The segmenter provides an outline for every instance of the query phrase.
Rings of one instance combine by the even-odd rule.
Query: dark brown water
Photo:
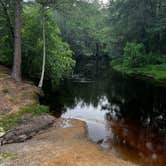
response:
[[[46,95],[45,102],[50,105],[52,111],[55,116],[67,118],[74,118],[83,120],[87,123],[88,131],[88,136],[92,141],[97,142],[106,150],[111,151],[119,157],[145,166],[164,166],[166,162],[166,88],[152,83],[151,82],[134,78],[130,78],[111,71],[112,72],[105,73],[104,77],[92,81],[84,79],[73,79],[64,81],[59,88],[59,89]]]

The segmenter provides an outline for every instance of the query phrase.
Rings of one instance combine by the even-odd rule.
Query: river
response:
[[[46,90],[46,95],[44,99],[44,103],[49,105],[52,113],[57,117],[70,118],[74,118],[82,120],[87,123],[87,135],[90,140],[99,144],[104,150],[113,152],[118,157],[141,165],[150,166],[164,166],[166,162],[166,88],[158,85],[156,85],[147,80],[122,75],[112,70],[110,71],[99,75],[98,79],[85,79],[84,77],[80,78],[76,76],[72,79],[69,79],[62,82],[59,88],[53,91]]]

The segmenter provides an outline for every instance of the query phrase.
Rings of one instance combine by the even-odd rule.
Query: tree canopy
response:
[[[111,0],[109,9],[110,13],[109,17],[110,27],[110,52],[115,55],[114,56],[123,54],[123,49],[125,46],[127,42],[134,42],[143,43],[147,52],[155,52],[161,54],[165,54],[166,52],[165,42],[166,40],[166,4],[165,0],[125,0],[126,1],[120,0]]]
[[[163,0],[110,0],[108,5],[104,5],[98,0],[48,0],[35,0],[33,1],[22,1],[21,19],[22,49],[22,72],[24,76],[39,79],[41,72],[43,61],[43,45],[45,45],[46,66],[45,67],[45,79],[50,79],[54,82],[58,82],[69,74],[74,66],[76,60],[80,57],[96,57],[96,61],[98,61],[99,57],[109,56],[111,58],[124,57],[124,64],[136,64],[132,61],[135,57],[140,62],[136,62],[137,66],[149,63],[161,63],[163,57],[165,57],[166,51],[165,43],[166,41],[166,2]],[[0,0],[0,63],[9,66],[13,66],[14,38],[14,4],[12,0]],[[41,7],[42,5],[44,9],[45,25],[45,43],[43,40],[42,12]],[[144,52],[140,51],[140,45]],[[131,60],[130,62],[126,60]]]

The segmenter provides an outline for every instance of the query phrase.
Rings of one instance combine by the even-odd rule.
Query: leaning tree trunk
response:
[[[45,69],[46,55],[46,47],[45,42],[46,44],[45,39],[45,19],[44,10],[44,6],[42,6],[42,18],[43,32],[43,58],[42,71],[40,81],[38,87],[41,88],[42,88],[44,79]]]
[[[14,0],[14,21],[15,19],[14,26],[14,57],[12,73],[12,78],[16,80],[17,81],[21,81],[21,0]]]

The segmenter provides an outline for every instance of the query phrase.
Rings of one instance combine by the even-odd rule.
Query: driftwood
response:
[[[10,130],[4,135],[0,138],[0,144],[1,146],[5,144],[16,143],[23,142],[37,134],[37,133],[43,129],[45,129],[49,127],[54,123],[55,119],[54,117],[46,114],[45,115],[41,115],[32,117],[30,116],[23,119],[21,123],[14,127]]]

